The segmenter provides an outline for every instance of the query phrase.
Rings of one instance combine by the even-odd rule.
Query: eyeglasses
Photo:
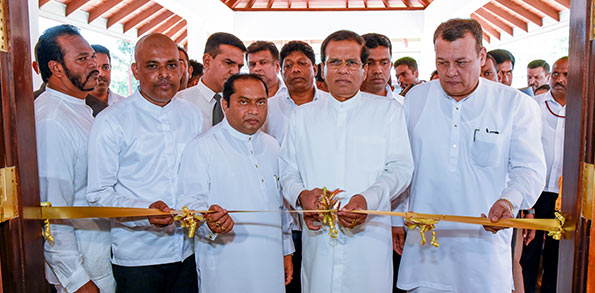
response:
[[[329,59],[326,63],[329,68],[333,69],[337,69],[340,68],[344,63],[351,70],[355,70],[361,67],[362,63],[360,61],[353,59],[349,59],[345,60],[341,59]]]

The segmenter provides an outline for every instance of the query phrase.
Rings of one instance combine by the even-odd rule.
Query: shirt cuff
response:
[[[295,248],[292,237],[288,237],[288,238],[283,239],[283,248],[284,256],[293,254],[295,252]]]
[[[88,274],[85,270],[83,266],[81,264],[68,278],[68,283],[63,285],[64,288],[67,292],[72,293],[70,292],[75,292],[88,282],[91,280]]]

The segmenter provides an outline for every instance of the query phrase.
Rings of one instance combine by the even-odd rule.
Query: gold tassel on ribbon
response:
[[[42,230],[42,235],[46,240],[52,244],[53,244],[54,240],[54,238],[51,234],[50,229],[50,223],[49,219],[44,219],[44,226]],[[51,203],[49,202],[41,202],[41,207],[51,207]]]
[[[188,230],[188,236],[189,238],[193,238],[195,234],[195,232],[199,222],[203,221],[205,219],[200,215],[198,215],[192,212],[185,206],[182,209],[182,213],[174,217],[174,221],[178,221],[181,223],[181,227],[183,228],[187,228]]]
[[[555,216],[559,223],[559,226],[554,230],[548,231],[548,233],[547,235],[552,237],[552,238],[556,240],[560,240],[565,232],[565,230],[563,227],[565,222],[565,218],[560,214],[561,213],[555,212]]]
[[[323,194],[317,205],[317,210],[326,210],[326,212],[320,212],[319,215],[322,219],[323,223],[329,226],[329,231],[328,235],[332,238],[336,239],[338,236],[338,229],[336,225],[337,217],[336,212],[339,210],[340,206],[339,198],[336,197],[336,195],[344,191],[337,189],[329,192],[325,186],[323,189]]]
[[[430,244],[436,247],[439,247],[439,244],[437,240],[436,233],[434,230],[435,224],[439,222],[438,220],[434,220],[425,218],[407,218],[407,227],[411,230],[418,228],[421,236],[421,246],[425,245],[427,241],[426,239],[425,232],[430,231],[432,232],[432,238]]]

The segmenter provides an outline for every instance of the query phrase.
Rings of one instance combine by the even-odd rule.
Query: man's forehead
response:
[[[88,43],[85,39],[80,36],[76,35],[62,35],[57,38],[57,41],[62,49],[62,51],[66,53],[72,52],[76,54],[83,53],[93,53],[94,51],[92,47]]]
[[[231,45],[224,44],[220,44],[218,49],[218,53],[215,59],[221,58],[225,58],[238,57],[243,58],[244,52],[240,49]]]
[[[272,59],[272,55],[270,51],[266,49],[251,53],[248,53],[248,59],[251,60],[257,60],[268,59]]]

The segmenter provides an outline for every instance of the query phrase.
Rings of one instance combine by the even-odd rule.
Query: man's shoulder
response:
[[[204,95],[200,89],[198,85],[196,86],[190,87],[176,93],[175,97],[182,100],[186,100],[193,103],[206,102]]]

